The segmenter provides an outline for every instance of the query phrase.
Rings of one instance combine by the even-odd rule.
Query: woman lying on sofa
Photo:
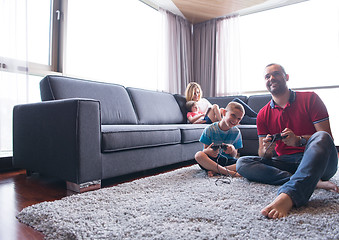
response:
[[[212,108],[213,107],[209,107],[206,112],[204,112],[200,111],[199,107],[197,102],[193,101],[188,101],[187,103],[186,101],[187,114],[187,118],[190,123],[195,124],[202,124],[200,123],[212,124],[210,123],[221,121],[217,118],[222,114],[219,112],[218,111],[216,115]],[[218,109],[220,108],[216,105]]]
[[[211,122],[201,119],[202,115],[198,118],[196,113],[192,115],[196,117],[191,119],[187,115],[188,120],[192,123],[210,123],[221,120],[222,116],[221,117],[219,106],[216,104],[211,104],[207,99],[202,97],[202,91],[201,87],[198,83],[194,82],[190,82],[186,88],[185,94],[187,103],[190,101],[196,101],[199,109],[199,112],[204,113],[204,117],[207,116],[210,118]],[[234,98],[232,101],[240,103],[245,108],[245,114],[240,124],[251,124],[255,125],[256,121],[257,113],[253,110],[244,102],[238,98]],[[186,106],[189,112],[193,112],[190,106]],[[207,109],[211,109],[212,111],[207,113]]]
[[[188,103],[192,101],[196,103],[196,108],[192,110],[193,105],[191,104],[190,103],[188,107],[186,104],[186,108],[187,106],[189,112],[197,112],[198,114],[193,114],[193,117],[191,117],[187,116],[189,121],[192,123],[207,123],[209,124],[213,122],[220,121],[222,118],[219,107],[217,104],[211,104],[207,99],[202,97],[202,91],[201,87],[198,83],[194,82],[190,82],[187,86],[185,91],[186,101]],[[210,119],[199,119],[203,116],[206,116]],[[201,116],[197,117],[200,111]]]

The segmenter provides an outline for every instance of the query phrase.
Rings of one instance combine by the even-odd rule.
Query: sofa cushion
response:
[[[199,141],[201,135],[203,131],[208,125],[206,124],[181,124],[183,125],[178,125],[179,130],[180,128],[181,134],[181,143],[190,143]]]
[[[183,115],[184,121],[184,123],[189,123],[187,117],[187,111],[188,113],[186,106],[186,100],[185,96],[184,96],[180,94],[174,94],[174,97],[176,100]]]
[[[241,100],[246,103],[247,103],[247,97],[245,96],[240,95],[238,96],[230,96],[214,97],[207,97],[207,98],[211,103],[212,104],[216,104],[221,108],[225,108],[229,102],[230,102],[234,99],[237,98]]]
[[[255,125],[238,125],[239,130],[241,131],[242,137],[244,139],[258,140],[257,130],[257,126]]]
[[[168,93],[141,89],[135,88],[126,88],[129,93],[139,121],[139,124],[169,124],[184,123],[185,121],[179,106],[176,100],[172,94]]]
[[[178,127],[171,125],[102,125],[102,152],[110,152],[122,150],[150,147],[166,145],[172,144],[176,144],[180,143],[181,139],[180,129]]]
[[[265,94],[263,95],[255,95],[249,96],[247,103],[252,109],[258,113],[262,107],[266,105],[271,99],[271,95],[269,94]]]
[[[41,97],[42,101],[55,100],[71,98],[85,98],[94,99],[100,101],[101,113],[101,120],[102,124],[137,124],[137,120],[132,103],[126,90],[122,85],[83,80],[60,76],[47,76],[41,80],[40,85]]]

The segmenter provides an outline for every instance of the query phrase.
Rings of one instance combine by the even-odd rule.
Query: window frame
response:
[[[50,15],[51,19],[50,26],[51,30],[50,35],[50,41],[49,45],[50,47],[49,51],[50,57],[50,64],[43,64],[32,62],[28,62],[28,74],[38,76],[44,76],[48,74],[54,74],[61,75],[63,71],[64,61],[63,57],[64,55],[64,46],[65,32],[67,12],[66,13],[67,7],[67,0],[52,0],[51,10]]]

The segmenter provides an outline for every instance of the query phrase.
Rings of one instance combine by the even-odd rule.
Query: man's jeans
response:
[[[282,185],[278,191],[278,195],[281,193],[285,193],[290,196],[295,206],[298,207],[306,204],[311,196],[319,180],[328,181],[336,173],[338,165],[338,153],[331,137],[327,132],[319,131],[312,135],[307,144],[304,153],[300,153],[296,154],[279,156],[271,159],[264,159],[257,156],[247,156],[239,158],[236,165],[237,171],[239,174],[251,181],[276,185]]]

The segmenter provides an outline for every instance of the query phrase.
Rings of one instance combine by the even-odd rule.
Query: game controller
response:
[[[275,134],[269,137],[271,138],[270,142],[275,142],[273,141],[281,140],[287,137],[288,136],[281,136],[281,133],[276,133],[278,134]]]
[[[223,143],[221,144],[214,144],[210,147],[214,150],[216,150],[221,148],[222,150],[226,151],[228,146],[228,145]]]

